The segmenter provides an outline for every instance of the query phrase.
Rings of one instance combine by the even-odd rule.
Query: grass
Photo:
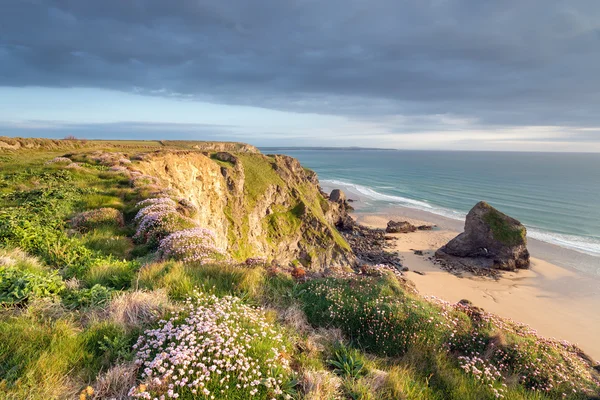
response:
[[[489,225],[492,231],[494,238],[504,244],[510,246],[514,246],[520,244],[525,243],[526,239],[526,227],[513,225],[507,222],[505,216],[496,210],[490,207],[483,217],[484,221]]]
[[[155,189],[132,187],[127,175],[107,172],[108,167],[92,160],[94,150],[117,150],[130,157],[134,152],[173,148],[190,150],[197,142],[95,142],[35,140],[36,150],[0,153],[0,297],[4,303],[0,310],[0,398],[14,399],[91,398],[86,388],[91,385],[97,398],[121,397],[131,389],[162,391],[149,383],[133,362],[141,344],[170,321],[175,328],[209,317],[209,330],[190,328],[198,343],[222,331],[223,342],[249,335],[245,354],[254,358],[261,377],[255,398],[334,399],[494,399],[498,389],[505,399],[536,399],[573,398],[591,398],[598,395],[597,375],[577,355],[577,349],[540,337],[523,326],[462,306],[426,300],[406,289],[394,276],[298,279],[291,275],[288,268],[238,265],[234,262],[191,263],[158,260],[153,244],[133,244],[135,205]],[[273,166],[275,159],[246,153],[237,155],[245,170],[244,200],[228,199],[226,216],[231,227],[228,239],[239,261],[256,254],[249,237],[248,214],[273,184],[287,195],[285,205],[272,206],[263,227],[273,248],[296,234],[304,235],[298,246],[308,255],[305,265],[327,253],[346,251],[348,244],[324,219],[329,205],[312,184],[283,180]],[[70,223],[75,215],[107,207],[124,213],[123,225],[101,222],[76,232]],[[249,388],[229,386],[212,376],[206,387],[219,398],[249,399]],[[71,152],[84,168],[67,170],[64,164],[44,165],[46,160]],[[502,376],[482,379],[471,367],[500,369]],[[191,352],[193,363],[212,357],[216,352]],[[265,386],[266,377],[279,377],[278,388]],[[197,394],[181,388],[180,398],[199,398]],[[253,150],[233,143],[231,149]],[[188,346],[181,340],[171,339],[174,345]],[[158,344],[149,354],[158,355]]]

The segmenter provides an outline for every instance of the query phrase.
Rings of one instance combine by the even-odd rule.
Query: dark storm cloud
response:
[[[0,6],[0,86],[100,87],[158,95],[182,96],[223,103],[254,105],[277,109],[360,116],[367,119],[396,114],[413,115],[453,114],[493,125],[562,125],[597,126],[600,122],[600,1],[510,0],[500,1],[418,0],[241,1],[85,0],[4,1]]]

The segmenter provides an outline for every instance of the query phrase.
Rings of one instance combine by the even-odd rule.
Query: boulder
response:
[[[417,229],[417,227],[413,225],[406,221],[400,221],[398,222],[390,220],[387,225],[386,230],[387,233],[404,233],[415,232]]]
[[[526,229],[519,221],[504,214],[482,201],[471,209],[466,218],[464,232],[457,236],[436,252],[436,257],[456,264],[468,266],[476,266],[506,270],[524,269],[529,267],[529,253],[526,246]]]
[[[333,202],[340,203],[344,203],[346,202],[346,198],[345,194],[342,190],[338,189],[334,189],[329,196],[329,200]]]

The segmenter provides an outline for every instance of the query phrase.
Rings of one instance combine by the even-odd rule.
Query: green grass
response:
[[[418,399],[494,399],[492,388],[461,367],[460,356],[478,354],[494,367],[506,363],[502,380],[508,385],[503,394],[505,399],[560,399],[565,391],[570,399],[591,398],[599,391],[592,372],[576,355],[576,351],[539,337],[518,326],[489,317],[479,319],[469,311],[427,301],[409,291],[395,277],[320,278],[299,284],[282,268],[251,267],[226,263],[202,265],[157,261],[154,244],[133,244],[135,204],[151,193],[149,188],[134,189],[125,175],[111,173],[85,155],[97,150],[114,150],[128,153],[211,146],[195,142],[73,141],[34,140],[37,150],[0,152],[0,299],[4,299],[0,312],[0,398],[15,399],[76,398],[87,385],[97,387],[98,376],[117,364],[129,363],[135,356],[133,345],[146,329],[154,329],[161,324],[151,317],[137,319],[138,323],[128,326],[119,315],[136,316],[152,307],[149,296],[121,296],[136,289],[169,296],[168,309],[180,316],[175,323],[181,323],[190,309],[182,311],[186,299],[200,292],[217,295],[216,303],[229,295],[241,300],[239,304],[264,307],[259,320],[243,317],[243,328],[251,330],[264,323],[273,331],[252,340],[248,351],[263,363],[274,345],[274,335],[282,334],[286,347],[279,356],[289,361],[292,369],[283,371],[282,387],[296,399],[310,397],[315,384],[338,391],[338,398],[367,400]],[[228,239],[238,261],[255,255],[255,248],[249,240],[248,214],[272,184],[286,192],[287,206],[274,206],[263,220],[267,244],[274,246],[305,229],[300,245],[306,255],[305,265],[325,254],[348,249],[346,241],[324,219],[329,204],[312,184],[284,181],[274,167],[275,158],[252,154],[238,154],[246,176],[243,199],[227,198]],[[124,212],[125,226],[109,225],[74,231],[69,222],[78,213],[109,206]],[[66,153],[81,152],[74,156],[85,168],[73,170],[43,162]],[[517,241],[517,233],[508,231],[495,216],[490,224],[502,240]],[[245,391],[230,387],[226,398],[248,399]],[[550,383],[555,387],[546,394],[531,389]],[[262,390],[257,398],[281,398]],[[210,389],[225,389],[215,380]],[[230,163],[216,161],[221,167],[232,168]],[[188,392],[182,392],[180,398],[195,398]],[[569,392],[571,382],[577,387],[578,393]],[[501,379],[490,383],[500,388]],[[238,143],[227,150],[243,148]],[[167,311],[158,318],[169,318]]]
[[[499,212],[492,208],[490,208],[483,217],[484,221],[489,225],[492,231],[494,238],[504,244],[509,246],[513,246],[524,243],[526,239],[526,228],[512,225],[506,222],[506,217]]]

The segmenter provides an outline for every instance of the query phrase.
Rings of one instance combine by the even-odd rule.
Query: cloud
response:
[[[186,0],[171,2],[160,0],[132,1],[34,0],[4,3],[0,15],[0,86],[93,87],[158,96],[239,105],[250,105],[280,110],[348,116],[367,124],[380,120],[407,118],[412,121],[446,118],[446,130],[475,125],[490,129],[508,126],[554,126],[599,127],[600,121],[598,106],[600,55],[600,3],[595,0],[508,0],[504,1],[426,0],[384,0],[208,1]]]

